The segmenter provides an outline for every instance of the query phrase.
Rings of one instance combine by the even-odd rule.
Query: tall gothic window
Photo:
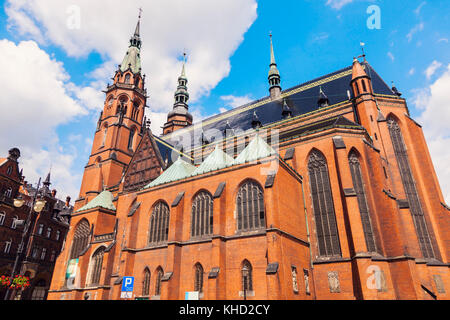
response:
[[[195,198],[193,202],[192,209],[191,234],[192,237],[197,237],[207,235],[211,235],[213,231],[213,201],[211,196],[208,192],[202,191]]]
[[[352,151],[349,156],[349,162],[352,179],[355,192],[357,196],[358,205],[360,212],[367,249],[370,252],[376,252],[375,238],[371,221],[362,177],[360,161],[355,151]]]
[[[340,256],[341,252],[333,201],[327,166],[325,158],[322,153],[317,150],[313,150],[309,158],[308,167],[310,182],[311,195],[313,206],[316,228],[316,232],[318,240],[319,256]]]
[[[70,259],[73,259],[78,258],[81,253],[87,246],[89,241],[90,227],[88,221],[83,219],[76,227],[72,244],[71,254],[70,255]]]
[[[156,273],[155,291],[155,295],[157,296],[160,296],[161,294],[161,284],[162,278],[164,274],[164,273],[161,267],[158,267],[157,272],[156,270],[157,275]]]
[[[168,237],[169,221],[170,214],[168,205],[160,201],[155,206],[152,213],[150,220],[149,244],[161,243],[167,241]]]
[[[91,266],[90,264],[91,272],[90,280],[89,284],[92,285],[96,285],[100,284],[100,279],[103,262],[103,258],[105,250],[105,247],[99,247],[94,254],[91,259]]]
[[[130,74],[126,74],[125,79],[125,83],[128,84],[130,83]]]
[[[128,144],[128,148],[129,150],[133,150],[133,146],[134,138],[136,131],[136,129],[134,128],[132,128],[129,135]]]
[[[147,296],[149,295],[150,287],[150,272],[148,268],[145,268],[144,272],[144,276],[142,290],[142,294],[143,296]]]
[[[265,221],[264,200],[263,191],[259,184],[253,181],[248,181],[239,188],[236,200],[237,210],[237,227],[238,231],[246,231],[259,229],[265,227]]]
[[[395,154],[400,172],[401,179],[404,187],[407,199],[409,203],[411,213],[416,231],[419,241],[420,248],[424,258],[434,258],[435,256],[426,223],[423,211],[412,173],[409,162],[406,148],[400,128],[396,120],[391,116],[387,118],[387,122]]]
[[[252,271],[252,267],[249,261],[248,260],[244,260],[242,264],[241,273],[242,292],[243,291],[253,291]]]
[[[204,271],[202,266],[200,265],[202,264],[197,263],[195,266],[195,272],[194,287],[194,291],[201,292],[203,291],[203,275]]]

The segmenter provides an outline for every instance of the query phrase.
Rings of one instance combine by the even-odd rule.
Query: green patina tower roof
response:
[[[117,209],[116,208],[112,202],[114,197],[112,193],[106,190],[103,190],[98,196],[93,199],[88,203],[87,204],[76,211],[77,212],[83,211],[100,207],[111,210],[115,211]]]
[[[205,160],[200,166],[196,168],[192,175],[198,175],[209,172],[225,168],[234,165],[234,159],[221,150],[217,145],[215,149],[211,154],[210,153]]]
[[[278,153],[269,145],[258,135],[248,144],[248,145],[238,156],[234,161],[234,164],[242,164],[254,161],[271,156]]]
[[[150,188],[159,185],[186,178],[190,176],[195,171],[196,167],[186,162],[179,157],[176,161],[157,178],[151,182],[151,183],[144,187],[144,189]]]
[[[141,68],[140,50],[141,46],[140,31],[140,15],[135,31],[134,35],[130,38],[130,45],[119,69],[123,72],[126,71],[130,67],[132,72],[136,74],[140,72]]]

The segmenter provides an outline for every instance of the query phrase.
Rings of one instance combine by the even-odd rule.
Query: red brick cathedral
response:
[[[122,63],[115,72],[113,84],[107,86],[105,104],[98,121],[90,157],[85,169],[79,196],[76,201],[65,246],[57,261],[48,297],[55,300],[176,299],[404,299],[450,299],[450,229],[449,208],[445,203],[420,124],[411,118],[406,102],[395,87],[389,87],[363,57],[353,59],[353,65],[283,91],[270,37],[269,96],[195,123],[189,111],[188,79],[184,61],[174,98],[173,110],[169,113],[161,136],[154,136],[144,115],[148,97],[140,60],[141,41],[139,20]],[[122,293],[123,278],[134,277],[133,293]]]

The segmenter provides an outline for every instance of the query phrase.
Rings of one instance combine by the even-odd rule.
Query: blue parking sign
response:
[[[133,291],[134,281],[134,277],[123,277],[122,284],[122,292],[131,292]]]

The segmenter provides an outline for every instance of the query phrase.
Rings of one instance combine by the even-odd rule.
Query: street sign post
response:
[[[133,290],[134,286],[134,277],[123,277],[122,281],[121,298],[127,299],[131,299],[132,297]]]

